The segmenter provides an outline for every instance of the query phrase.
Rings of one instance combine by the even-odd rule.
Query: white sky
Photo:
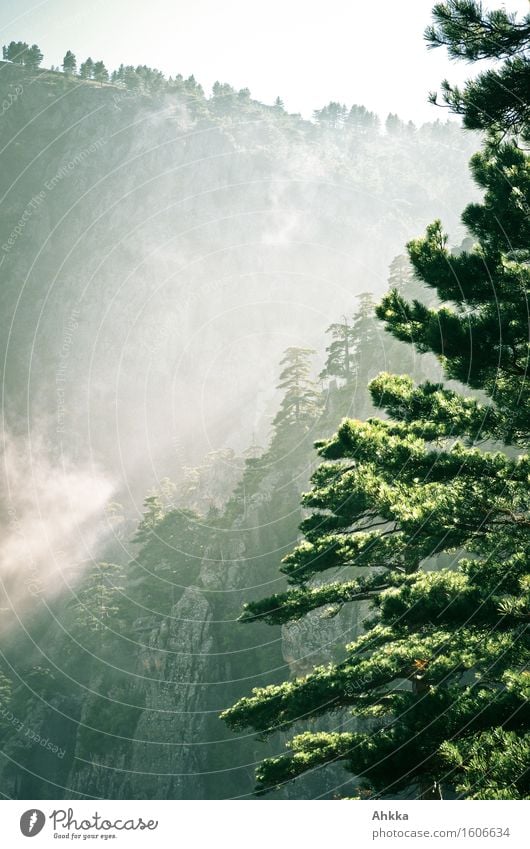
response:
[[[215,79],[231,83],[235,88],[249,87],[254,98],[270,103],[280,94],[289,110],[308,115],[331,100],[362,104],[384,116],[390,111],[396,112],[404,119],[418,122],[446,117],[446,113],[426,103],[428,91],[437,88],[444,77],[460,82],[476,71],[462,63],[449,62],[445,50],[427,51],[422,33],[429,21],[433,0],[269,0],[259,3],[254,0],[0,0],[0,43],[18,40],[38,43],[44,54],[44,66],[60,65],[66,49],[72,49],[80,62],[90,54],[94,60],[102,59],[110,70],[122,63],[156,66],[167,75],[193,74],[208,93]],[[529,0],[508,0],[506,8],[523,14],[529,11]],[[491,0],[494,8],[505,4]]]

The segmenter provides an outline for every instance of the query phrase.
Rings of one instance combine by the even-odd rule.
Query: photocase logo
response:
[[[20,821],[20,828],[23,835],[27,837],[32,837],[37,835],[42,829],[45,823],[45,816],[43,812],[37,809],[30,809],[22,814]]]

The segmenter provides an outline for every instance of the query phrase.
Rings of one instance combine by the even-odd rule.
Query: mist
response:
[[[4,494],[2,536],[0,571],[4,611],[9,611],[8,622],[23,615],[33,606],[52,599],[69,589],[75,590],[75,576],[79,577],[85,563],[93,561],[105,535],[109,535],[109,527],[104,527],[105,508],[112,496],[113,486],[100,469],[74,464],[64,456],[52,463],[41,435],[37,433],[24,439],[6,434],[2,454],[2,481]]]

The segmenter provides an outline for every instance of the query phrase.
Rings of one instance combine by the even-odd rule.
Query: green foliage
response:
[[[499,417],[495,408],[479,403],[476,399],[463,396],[438,384],[427,382],[417,387],[408,375],[399,376],[382,373],[369,384],[376,406],[384,407],[393,418],[408,424],[411,433],[429,440],[440,438],[447,438],[456,433],[468,443],[489,436],[500,440],[504,435],[503,422]]]
[[[280,382],[277,388],[283,391],[284,395],[278,412],[273,421],[273,425],[278,432],[293,427],[300,428],[309,427],[318,415],[320,404],[319,396],[314,382],[310,376],[311,372],[310,359],[311,355],[315,353],[312,349],[295,347],[291,347],[286,350],[280,364],[283,368],[280,374]]]
[[[412,265],[423,282],[436,291],[440,299],[453,305],[429,308],[415,299],[411,304],[394,288],[377,308],[377,314],[397,339],[412,343],[421,352],[432,351],[438,355],[448,377],[486,391],[495,402],[496,435],[507,441],[525,444],[530,402],[528,383],[525,378],[529,355],[527,301],[530,285],[530,272],[527,261],[530,226],[524,198],[530,193],[530,172],[527,155],[511,143],[498,145],[495,140],[488,140],[483,151],[472,158],[472,168],[476,181],[485,191],[484,203],[467,206],[462,219],[478,240],[471,250],[455,255],[450,252],[440,222],[429,225],[425,238],[412,241],[408,247]],[[517,405],[512,401],[517,394]]]
[[[475,180],[484,191],[484,203],[469,205],[462,218],[476,241],[452,252],[439,221],[429,226],[425,238],[412,241],[407,248],[415,276],[445,303],[408,302],[400,285],[394,287],[376,311],[394,337],[439,356],[447,376],[487,393],[486,405],[429,381],[417,387],[410,377],[381,374],[369,385],[373,400],[391,419],[345,420],[332,438],[316,443],[323,462],[312,475],[312,489],[301,498],[310,515],[300,525],[305,538],[282,561],[290,589],[246,606],[240,619],[278,624],[295,621],[311,611],[333,616],[346,602],[367,602],[372,610],[363,634],[348,646],[345,660],[317,667],[303,677],[255,690],[222,714],[234,731],[251,728],[265,735],[347,709],[355,721],[354,731],[315,732],[296,735],[288,744],[289,754],[264,760],[257,772],[258,792],[269,790],[310,770],[338,761],[365,781],[369,794],[426,798],[442,779],[468,798],[530,798],[528,776],[530,579],[527,542],[530,525],[530,457],[521,454],[483,450],[479,443],[488,437],[525,447],[530,443],[530,402],[526,377],[528,342],[528,157],[515,143],[492,135],[471,162]],[[453,54],[471,59],[510,56],[500,73],[525,59],[530,21],[520,26],[506,12],[484,14],[478,3],[456,1],[435,6],[435,27],[427,33],[432,43],[448,43]],[[346,324],[336,327],[331,361],[349,365],[350,338]],[[528,105],[528,85],[522,103],[503,129],[520,131]],[[454,555],[454,568],[434,571],[428,565],[442,553]],[[388,133],[407,130],[389,116]],[[486,99],[491,96],[481,76],[475,84]],[[492,105],[495,122],[503,112],[498,101]],[[403,266],[392,271],[397,279],[408,270]],[[473,90],[469,83],[463,101]]]
[[[142,546],[136,557],[129,565],[126,577],[127,595],[130,603],[127,610],[127,617],[132,619],[150,614],[160,616],[168,614],[171,607],[180,597],[185,587],[193,585],[197,579],[204,550],[206,536],[198,516],[190,510],[164,508],[159,496],[149,496],[145,502],[147,508],[134,540]]]
[[[93,70],[93,79],[101,83],[109,81],[109,74],[103,62],[101,60],[94,63]]]
[[[145,94],[150,93],[155,94],[168,87],[168,84],[163,75],[162,72],[144,65],[133,66],[129,65],[125,66],[121,64],[118,69],[112,72],[110,79],[113,84],[130,90]]]
[[[351,130],[357,135],[365,135],[369,136],[378,133],[380,122],[378,115],[368,110],[364,106],[354,104],[351,108],[345,120],[345,127]]]
[[[145,509],[143,517],[138,526],[134,541],[139,543],[143,543],[147,541],[152,537],[153,533],[164,517],[166,513],[166,509],[163,505],[162,499],[159,494],[154,494],[147,497],[144,502]]]
[[[343,758],[351,769],[370,776],[374,791],[385,794],[441,778],[441,766],[437,750],[450,728],[455,735],[494,724],[528,721],[524,693],[506,692],[507,678],[530,661],[530,647],[524,631],[528,605],[527,559],[521,555],[530,524],[527,458],[511,459],[501,452],[487,453],[458,443],[443,449],[444,425],[434,445],[420,436],[421,424],[373,419],[366,422],[345,421],[334,438],[321,443],[318,451],[328,461],[313,474],[313,489],[303,497],[303,504],[315,512],[301,524],[306,538],[284,561],[283,568],[295,589],[246,606],[242,621],[264,620],[275,624],[294,620],[320,607],[327,616],[348,601],[370,600],[374,611],[367,634],[348,647],[349,657],[345,663],[318,668],[305,678],[258,690],[224,713],[225,720],[236,730],[251,727],[262,732],[284,729],[297,720],[312,718],[347,707],[359,718],[392,718],[369,742],[361,733],[355,737],[355,752],[342,757],[334,747],[332,759]],[[457,572],[421,572],[422,562],[438,553],[464,550],[475,552],[475,560],[463,559]],[[288,756],[259,768],[260,787],[273,786],[272,776],[292,777],[293,764]],[[304,748],[295,760],[297,774],[315,763]],[[340,569],[339,580],[311,585],[312,578]],[[389,759],[392,746],[405,746],[411,760]],[[462,675],[473,672],[476,684],[462,686]],[[370,768],[369,752],[374,763],[385,760],[385,771]],[[367,578],[347,575],[369,568]],[[417,689],[421,681],[421,707],[416,707]]]
[[[393,113],[389,113],[385,122],[385,127],[386,133],[390,136],[402,136],[405,134],[413,134],[416,128],[410,120],[407,124],[401,120],[397,114]]]
[[[434,24],[426,29],[425,35],[430,47],[447,46],[450,57],[472,61],[488,58],[498,59],[503,56],[511,56],[524,50],[530,36],[530,21],[527,17],[523,22],[517,23],[515,14],[511,14],[504,9],[500,9],[489,12],[483,12],[482,4],[469,0],[450,0],[450,2],[434,4],[433,13]]]
[[[496,727],[493,731],[484,732],[471,739],[460,740],[456,743],[444,742],[440,748],[441,756],[449,766],[458,791],[468,799],[528,799],[530,795],[530,734],[519,735]]]
[[[528,134],[528,92],[530,88],[530,63],[528,57],[528,44],[530,36],[530,13],[518,22],[515,15],[500,9],[489,12],[484,11],[481,3],[470,0],[450,0],[450,2],[436,4],[433,10],[434,24],[426,29],[425,36],[430,47],[447,46],[450,57],[472,61],[487,59],[504,59],[499,69],[491,69],[479,75],[477,79],[467,83],[463,90],[444,81],[442,87],[444,103],[453,111],[464,116],[464,126],[473,129],[481,129]],[[436,95],[432,94],[431,99],[436,103]]]
[[[342,323],[335,323],[329,326],[326,332],[331,335],[331,344],[326,348],[327,358],[325,366],[319,377],[325,379],[336,377],[349,383],[355,379],[360,379],[362,352],[373,347],[373,343],[376,331],[373,313],[374,304],[371,295],[366,292],[358,296],[359,306],[351,324],[345,315]]]
[[[24,64],[31,70],[35,70],[39,67],[41,63],[43,58],[43,54],[37,44],[34,44],[26,51],[24,59]]]
[[[16,64],[23,64],[31,70],[36,70],[40,65],[43,59],[43,55],[38,45],[34,44],[30,47],[26,42],[16,42],[12,41],[9,45],[3,47],[3,58]]]
[[[88,570],[69,605],[75,617],[71,630],[75,638],[86,648],[97,650],[109,648],[112,644],[113,638],[121,627],[120,621],[123,617],[124,591],[124,575],[122,567],[112,563],[100,562]]]
[[[72,51],[68,50],[64,56],[62,65],[64,73],[72,75],[76,73],[77,67],[77,62],[75,54],[74,55]]]
[[[94,63],[90,56],[80,65],[79,75],[81,79],[92,79],[94,71]]]
[[[24,64],[26,55],[29,48],[29,45],[25,42],[17,42],[13,41],[8,44],[3,46],[3,58],[16,64]]]
[[[322,379],[335,376],[348,381],[352,378],[354,352],[351,350],[354,337],[352,329],[348,324],[348,320],[345,316],[342,323],[333,323],[325,331],[331,335],[331,343],[326,349],[328,355],[325,367],[319,376]]]
[[[330,102],[328,105],[319,110],[315,110],[313,116],[316,123],[322,127],[336,128],[343,125],[346,119],[348,112],[347,107],[343,104],[335,102]]]

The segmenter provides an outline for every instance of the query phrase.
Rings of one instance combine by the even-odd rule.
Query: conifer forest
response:
[[[530,16],[469,0],[434,3],[423,41],[430,58],[447,57],[448,75],[430,95],[434,120],[416,124],[394,111],[383,117],[355,99],[319,104],[309,117],[290,110],[280,94],[271,104],[220,80],[207,90],[194,75],[167,74],[146,65],[112,65],[103,57],[81,55],[66,42],[61,66],[48,64],[46,42],[15,40],[4,43],[0,72],[0,331],[2,366],[2,473],[0,567],[0,792],[3,799],[530,800]],[[466,65],[467,83],[453,83],[450,69]]]

